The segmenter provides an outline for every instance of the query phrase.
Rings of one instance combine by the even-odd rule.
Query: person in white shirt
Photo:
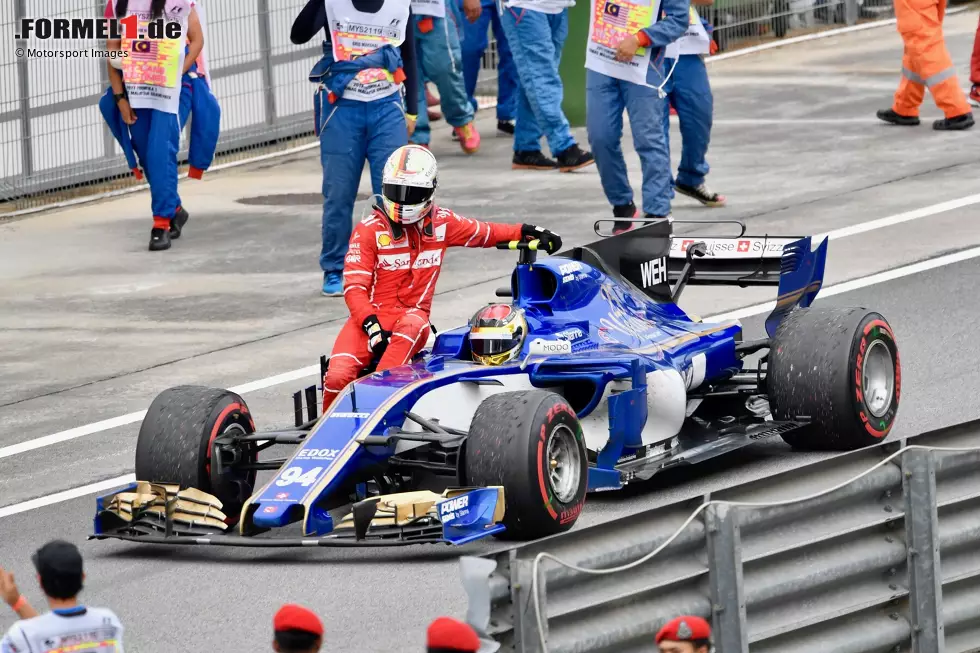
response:
[[[82,557],[76,546],[66,541],[55,540],[46,544],[35,553],[32,559],[51,612],[40,616],[20,592],[12,574],[0,567],[0,596],[21,618],[7,632],[0,642],[0,653],[45,653],[64,650],[83,650],[87,653],[123,653],[123,627],[116,615],[109,609],[87,607],[79,603],[77,596],[81,592],[85,578]]]

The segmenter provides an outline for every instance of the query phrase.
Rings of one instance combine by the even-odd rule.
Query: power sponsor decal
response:
[[[641,282],[644,289],[663,283],[667,280],[667,270],[666,257],[660,257],[641,264],[640,268],[641,274]]]
[[[398,254],[382,254],[377,257],[377,269],[387,271],[397,271],[409,269],[411,261],[409,252]]]
[[[562,276],[562,282],[564,283],[569,282],[575,279],[578,273],[582,272],[583,268],[580,262],[573,262],[560,265],[559,268],[559,272]]]
[[[423,269],[437,267],[441,266],[442,258],[442,250],[425,250],[420,252],[413,265],[412,264],[413,269]]]
[[[439,504],[439,511],[440,521],[444,523],[452,521],[468,515],[469,511],[469,495],[463,495],[443,501]]]
[[[754,258],[781,258],[785,246],[797,240],[793,238],[746,237],[748,238],[691,238],[681,239],[675,238],[671,240],[670,258],[685,258],[688,248],[695,243],[704,243],[706,248],[706,256],[727,259]]]

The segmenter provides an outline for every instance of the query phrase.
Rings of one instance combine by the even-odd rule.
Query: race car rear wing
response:
[[[812,250],[810,237],[746,236],[744,223],[734,220],[710,221],[658,219],[619,235],[606,236],[585,246],[560,255],[586,261],[626,280],[656,301],[677,302],[686,285],[778,286],[777,308],[771,317],[773,330],[783,315],[796,306],[810,306],[822,283],[826,258],[827,240]],[[739,226],[739,235],[732,237],[702,236],[674,236],[673,224],[727,224]],[[599,224],[613,219],[599,219],[594,226],[596,234],[601,236]]]

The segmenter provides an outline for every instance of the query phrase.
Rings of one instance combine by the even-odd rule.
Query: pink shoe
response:
[[[454,132],[458,137],[462,150],[468,154],[472,154],[478,151],[480,145],[481,139],[473,121],[461,127],[454,127]]]

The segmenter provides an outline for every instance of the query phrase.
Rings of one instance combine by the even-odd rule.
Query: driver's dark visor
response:
[[[383,193],[386,198],[394,203],[408,205],[414,205],[421,204],[429,200],[433,196],[434,189],[415,186],[409,186],[398,184],[387,183],[383,185]]]

